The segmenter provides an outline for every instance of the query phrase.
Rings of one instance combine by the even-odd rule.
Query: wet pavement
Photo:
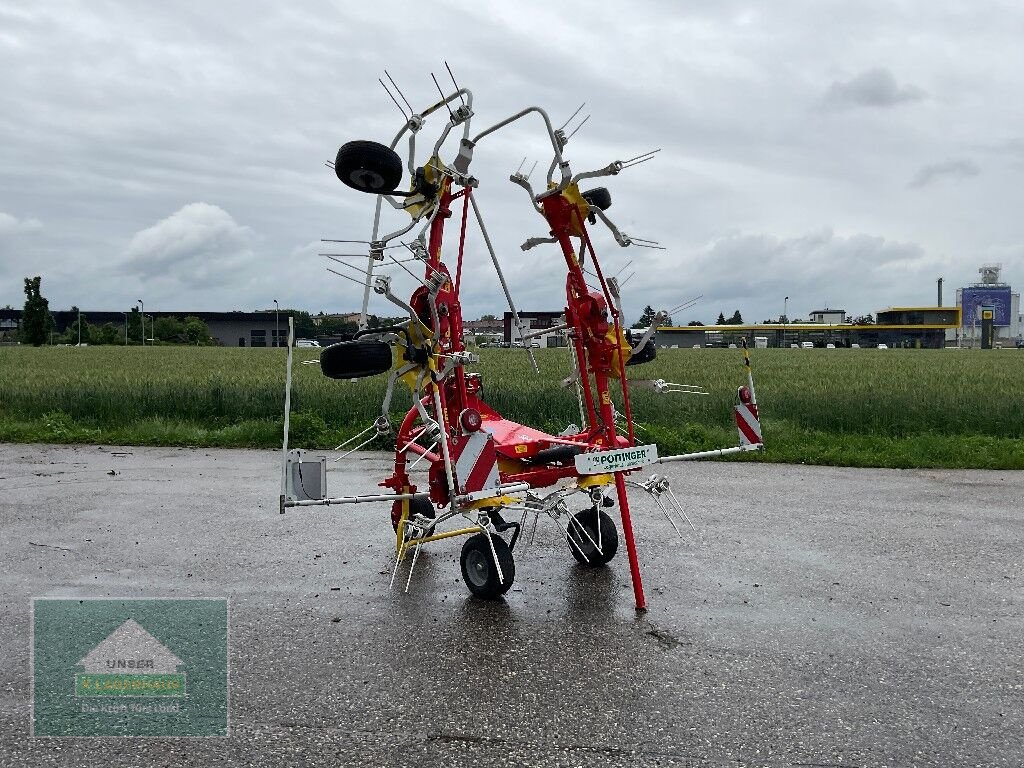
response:
[[[534,543],[516,546],[516,584],[503,602],[471,600],[458,573],[461,538],[439,542],[421,556],[408,594],[388,590],[392,559],[387,504],[278,512],[279,456],[269,451],[0,445],[0,766],[341,766],[1008,766],[1024,765],[1024,594],[1024,472],[870,470],[727,463],[676,464],[665,468],[697,530],[680,538],[643,493],[631,493],[650,611],[635,613],[624,548],[605,570],[577,566],[552,523],[541,521]],[[30,739],[29,610],[31,597],[229,597],[231,736],[205,739]],[[384,454],[367,454],[328,476],[330,494],[372,493],[387,470]]]

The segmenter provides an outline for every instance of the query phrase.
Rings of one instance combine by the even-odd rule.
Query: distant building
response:
[[[520,311],[519,316],[525,325],[532,331],[554,328],[564,322],[564,310],[557,310],[553,311]],[[543,333],[529,339],[547,347],[566,346],[567,342],[564,330],[553,330],[548,333]],[[522,341],[519,332],[514,323],[511,311],[504,313],[503,327],[504,341],[509,344]]]
[[[881,310],[877,313],[878,322],[872,324],[832,323],[819,321],[796,323],[770,323],[755,325],[726,325],[687,327],[658,327],[655,336],[655,344],[660,347],[724,346],[740,343],[744,338],[750,347],[759,346],[757,338],[766,339],[769,347],[784,347],[809,342],[820,348],[832,343],[837,347],[848,347],[854,344],[862,346],[875,346],[880,343],[892,347],[942,348],[945,344],[946,332],[960,326],[960,309],[955,307],[924,307],[902,308],[897,307]],[[828,313],[846,313],[841,310],[817,310],[812,316]]]
[[[1000,276],[1002,268],[1000,264],[988,264],[980,267],[981,281],[956,290],[956,304],[962,311],[962,321],[960,327],[952,332],[951,341],[956,341],[965,346],[979,346],[981,338],[981,308],[991,308],[994,312],[994,341],[998,344],[1013,344],[1022,334],[1022,323],[1020,309],[1020,294],[1013,291],[1010,285],[1001,281]]]
[[[846,312],[842,309],[826,309],[820,310],[815,310],[810,313],[810,318],[808,322],[821,324],[836,325],[846,323]]]

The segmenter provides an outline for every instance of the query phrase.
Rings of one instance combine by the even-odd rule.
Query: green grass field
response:
[[[1024,468],[1024,399],[1019,396],[1024,375],[1024,353],[1013,350],[753,350],[752,354],[767,452],[745,459],[859,466]],[[276,447],[281,443],[285,350],[164,347],[0,348],[0,440],[11,442],[93,442],[128,444]],[[703,385],[712,396],[660,395],[638,386],[632,395],[634,419],[645,428],[639,439],[657,442],[662,453],[732,446],[737,440],[731,412],[736,387],[745,381],[738,350],[661,350],[654,362],[629,369],[630,377]],[[555,432],[580,419],[574,392],[558,384],[570,371],[566,350],[536,350],[542,374],[532,373],[523,350],[480,349],[485,398],[507,417]],[[293,397],[293,445],[330,448],[367,426],[379,411],[385,377],[346,383],[325,379],[317,366],[297,364],[317,357],[318,350],[297,349]],[[396,419],[410,404],[408,392],[398,388],[393,402]]]

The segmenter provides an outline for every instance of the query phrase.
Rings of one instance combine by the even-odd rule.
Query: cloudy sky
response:
[[[607,180],[614,202],[608,213],[625,232],[661,242],[667,250],[619,249],[604,230],[596,237],[605,270],[626,277],[625,308],[633,320],[645,304],[668,308],[702,294],[699,304],[673,319],[711,321],[738,308],[749,322],[778,316],[788,295],[791,318],[828,306],[861,315],[891,305],[933,304],[936,277],[945,276],[947,304],[955,287],[975,281],[981,263],[1002,262],[1005,280],[1024,288],[1024,5],[1012,1],[829,2],[700,0],[693,2],[335,3],[183,2],[0,2],[0,305],[22,306],[22,278],[40,273],[52,309],[124,310],[141,298],[154,310],[262,309],[274,304],[331,312],[358,309],[359,287],[325,272],[320,238],[368,239],[374,199],[344,188],[325,164],[348,139],[391,140],[403,120],[377,80],[388,69],[417,111],[436,100],[431,71],[444,83],[444,60],[475,97],[474,129],[481,129],[528,105],[543,106],[559,125],[585,100],[591,118],[566,147],[576,172],[661,147],[656,159]],[[550,310],[564,305],[562,259],[550,246],[523,253],[518,244],[546,228],[508,177],[526,156],[540,178],[549,161],[538,122],[525,121],[480,143],[471,169],[481,182],[477,197],[519,306]],[[467,317],[506,309],[479,235],[470,234],[464,306]],[[420,134],[433,140],[444,125],[436,118]]]

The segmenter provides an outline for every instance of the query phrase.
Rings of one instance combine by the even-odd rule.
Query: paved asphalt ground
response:
[[[1024,762],[1024,595],[1024,472],[900,471],[715,463],[672,465],[669,474],[697,529],[680,539],[642,494],[633,499],[650,611],[634,613],[624,550],[605,570],[578,567],[551,523],[542,522],[533,546],[517,546],[517,583],[503,603],[470,600],[458,572],[459,539],[444,541],[421,557],[408,594],[388,590],[391,538],[383,504],[277,513],[278,455],[264,451],[0,445],[0,766],[505,766],[1021,766]],[[231,737],[205,739],[30,739],[29,605],[37,597],[229,596],[231,603]],[[386,456],[366,453],[347,474],[329,473],[332,494],[372,492],[385,471]]]

